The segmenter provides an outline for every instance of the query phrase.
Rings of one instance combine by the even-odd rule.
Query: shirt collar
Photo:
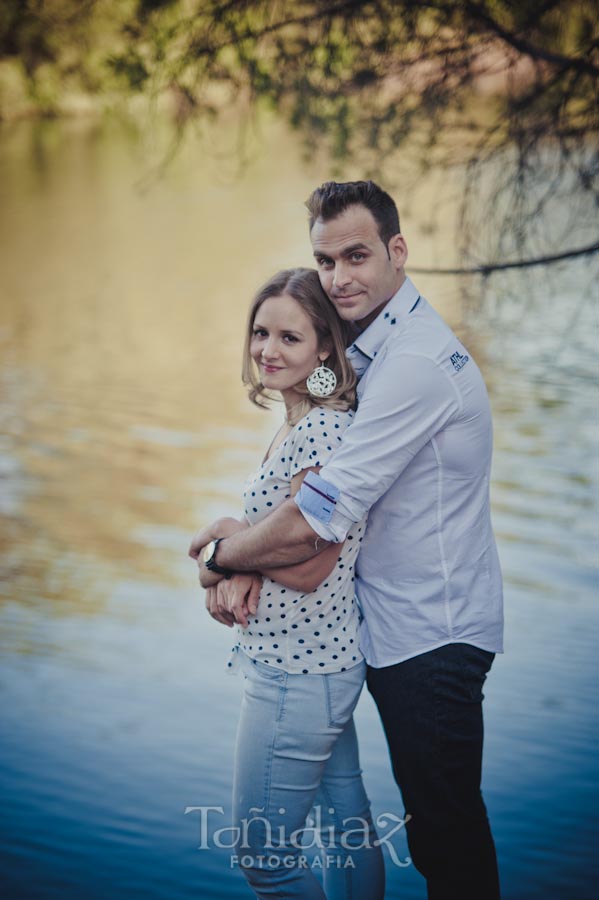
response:
[[[348,349],[347,354],[355,366],[356,350],[363,357],[368,358],[363,360],[368,365],[367,360],[372,361],[395,327],[404,321],[416,307],[420,300],[420,295],[410,278],[406,277],[398,292],[392,297],[378,316],[355,340]]]

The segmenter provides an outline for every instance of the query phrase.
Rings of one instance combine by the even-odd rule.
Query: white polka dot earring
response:
[[[308,391],[312,396],[321,397],[329,397],[334,391],[337,384],[337,379],[335,373],[328,367],[321,365],[312,372],[307,379],[306,384]]]

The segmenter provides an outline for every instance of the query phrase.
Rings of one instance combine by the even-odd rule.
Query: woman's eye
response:
[[[266,333],[264,329],[261,329],[257,328],[253,330],[253,336],[256,337],[262,337],[266,336]]]
[[[292,343],[297,342],[298,338],[296,336],[292,335],[286,335],[285,338],[285,340]]]

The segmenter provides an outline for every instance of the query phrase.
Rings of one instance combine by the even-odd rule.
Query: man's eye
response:
[[[318,266],[322,268],[330,267],[332,263],[330,259],[324,258],[318,258],[317,261]]]
[[[359,252],[355,252],[350,255],[353,262],[360,262],[365,258],[363,254]]]

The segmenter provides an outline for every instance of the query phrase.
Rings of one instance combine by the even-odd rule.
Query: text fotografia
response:
[[[240,824],[215,827],[225,814],[222,806],[187,806],[184,814],[198,813],[200,822],[200,850],[225,849],[238,851],[231,859],[231,865],[250,866],[249,859],[268,865],[293,867],[301,865],[305,867],[317,865],[322,868],[341,865],[345,867],[354,865],[348,852],[375,847],[386,848],[394,864],[400,867],[410,866],[411,858],[400,859],[392,842],[393,837],[401,831],[411,816],[401,818],[392,813],[381,813],[376,820],[377,836],[373,833],[368,821],[360,817],[350,817],[342,820],[342,830],[331,824],[325,824],[326,817],[334,814],[335,810],[328,808],[324,816],[321,806],[315,806],[306,825],[287,834],[285,825],[273,826],[268,818],[262,816],[264,808],[250,808],[250,818],[241,819]],[[299,851],[314,849],[326,852],[316,864],[307,857],[290,853],[290,848]],[[256,845],[252,837],[256,829],[260,829],[260,848],[268,852],[261,857],[254,857],[244,851],[252,851]],[[283,807],[278,812],[282,816],[286,813]],[[346,852],[341,854],[335,854],[339,849]]]
[[[301,854],[297,857],[290,854],[284,856],[272,855],[267,856],[263,855],[252,856],[247,854],[240,857],[235,854],[230,856],[230,864],[231,868],[238,866],[242,868],[262,868],[277,869],[281,867],[307,869],[356,868],[355,863],[351,855],[344,856],[327,854],[321,857],[317,856],[311,859],[305,855]]]

